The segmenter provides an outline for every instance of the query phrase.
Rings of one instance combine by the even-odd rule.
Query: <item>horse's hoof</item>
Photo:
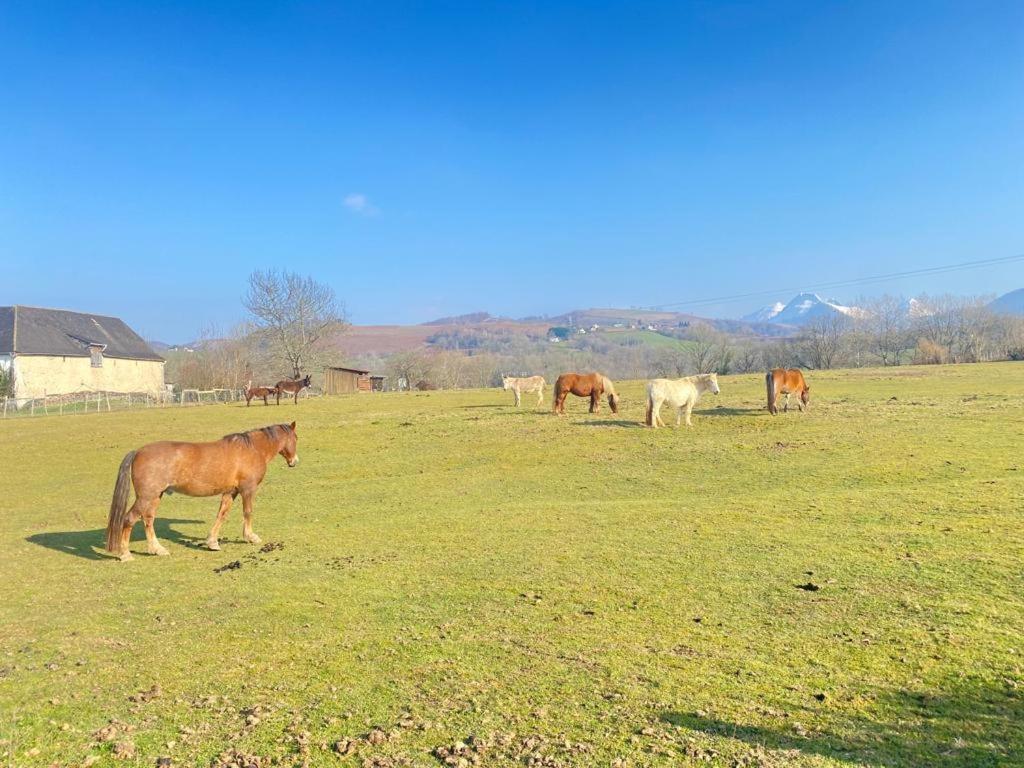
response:
[[[220,551],[221,549],[218,541],[214,540],[208,540],[206,543],[207,548],[212,551]]]
[[[258,544],[262,543],[262,539],[254,533],[252,533],[245,537],[246,541],[251,544]]]
[[[170,552],[166,548],[162,546],[158,546],[148,550],[149,555],[161,556],[169,556]]]
[[[120,562],[126,562],[130,561],[134,559],[133,555],[129,552],[125,551],[127,552],[122,553],[118,558]]]

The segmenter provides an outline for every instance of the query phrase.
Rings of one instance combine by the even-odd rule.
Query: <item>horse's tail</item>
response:
[[[653,426],[654,397],[653,394],[653,383],[649,382],[647,386],[647,407],[645,419],[645,424],[648,426]]]
[[[775,403],[775,390],[774,371],[768,371],[765,376],[767,396],[767,406],[770,413],[775,414],[774,401]]]
[[[107,529],[107,538],[106,549],[110,552],[120,552],[123,529],[128,515],[128,498],[131,485],[131,470],[137,451],[130,451],[122,461],[118,473],[111,504]]]

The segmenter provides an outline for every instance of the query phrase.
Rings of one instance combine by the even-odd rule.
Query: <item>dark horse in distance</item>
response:
[[[609,405],[613,413],[618,413],[619,398],[610,379],[600,373],[563,373],[557,378],[554,388],[554,396],[553,411],[557,414],[563,414],[565,399],[569,393],[581,397],[590,397],[589,413],[598,413],[602,395],[607,394]]]
[[[279,406],[282,393],[294,393],[294,401],[297,406],[298,400],[298,396],[302,389],[306,388],[311,386],[311,376],[308,375],[303,378],[297,379],[288,379],[279,381],[275,386],[277,393],[277,403]]]
[[[251,405],[251,400],[255,398],[262,398],[265,405],[268,405],[268,397],[280,394],[276,387],[264,387],[266,386],[251,387],[251,380],[244,391],[247,406]]]
[[[129,549],[131,530],[140,517],[145,524],[148,554],[168,556],[169,551],[158,542],[154,529],[154,521],[162,496],[176,492],[195,497],[221,496],[220,508],[206,543],[210,550],[219,550],[218,535],[234,499],[241,494],[243,505],[243,539],[255,544],[261,541],[252,529],[253,497],[265,475],[269,462],[279,453],[291,468],[298,463],[295,423],[269,426],[247,432],[228,435],[218,441],[199,443],[163,441],[149,444],[127,454],[120,465],[109,513],[106,549],[124,561],[133,559]],[[135,501],[129,509],[127,501],[132,486],[135,491]]]

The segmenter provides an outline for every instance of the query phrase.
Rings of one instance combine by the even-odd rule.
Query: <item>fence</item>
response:
[[[98,392],[86,392],[30,398],[22,397],[0,397],[0,419],[107,412],[144,409],[158,407],[187,407],[219,403],[244,402],[244,389],[213,389],[207,390],[183,389],[176,393],[170,392],[158,397],[148,393]],[[319,393],[303,390],[302,397],[315,396]]]

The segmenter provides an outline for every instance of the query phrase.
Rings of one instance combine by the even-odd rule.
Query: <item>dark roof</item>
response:
[[[325,370],[331,370],[342,371],[356,374],[361,375],[367,375],[371,371],[350,368],[337,366],[327,366]]]
[[[145,341],[121,320],[113,317],[68,311],[21,306],[0,307],[0,354],[80,356],[88,357],[90,345],[102,345],[105,357],[159,361],[164,360]]]

